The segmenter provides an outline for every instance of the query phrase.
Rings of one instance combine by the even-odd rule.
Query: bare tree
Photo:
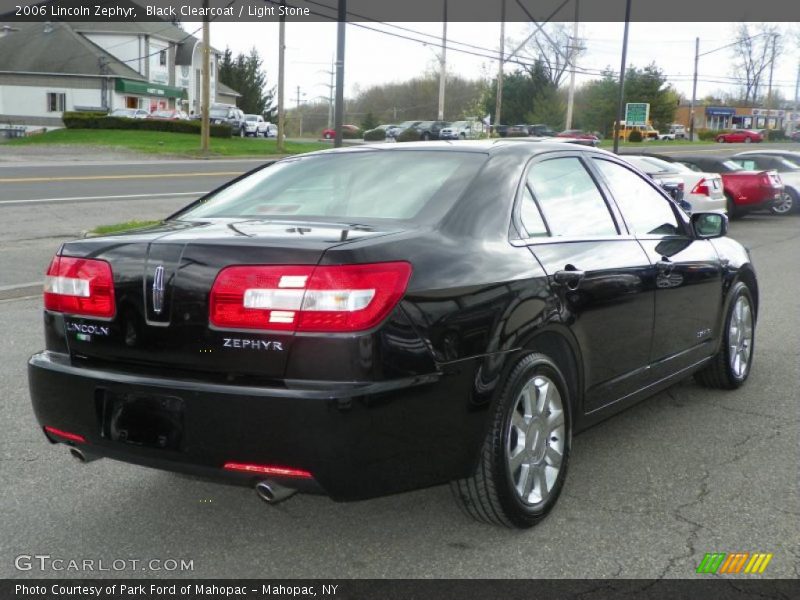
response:
[[[544,66],[547,77],[554,86],[558,87],[584,49],[584,45],[580,39],[574,40],[567,25],[563,23],[547,23],[539,29],[533,24],[529,33],[530,38],[520,51],[520,58],[530,60],[534,63],[538,61]],[[534,67],[532,66],[525,69],[531,72]]]
[[[775,54],[779,55],[782,49],[781,37],[776,37],[780,30],[777,25],[763,23],[756,26],[746,23],[741,23],[735,31],[735,41],[732,47],[735,69],[733,75],[740,83],[741,89],[741,98],[745,104],[754,104],[758,102],[762,87],[769,71],[770,64],[773,58],[773,40],[775,40]]]

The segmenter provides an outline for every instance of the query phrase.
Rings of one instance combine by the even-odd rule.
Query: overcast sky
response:
[[[437,45],[442,33],[442,23],[348,24],[346,34],[346,96],[352,96],[359,90],[376,84],[406,80],[438,67]],[[630,25],[628,64],[644,66],[654,61],[663,69],[674,87],[687,96],[691,96],[695,38],[699,36],[701,54],[731,43],[736,27],[734,23],[634,23]],[[296,105],[297,85],[305,102],[327,95],[331,63],[336,47],[336,23],[287,23],[286,86],[290,108]],[[229,46],[235,53],[248,51],[254,45],[264,58],[270,84],[277,83],[278,24],[273,23],[211,23],[212,45],[219,49]],[[579,30],[587,49],[578,62],[578,70],[595,71],[609,67],[619,69],[623,23],[582,23]],[[500,23],[448,23],[448,45],[479,54],[495,53],[499,45]],[[797,45],[800,23],[781,24],[787,48],[776,60],[773,83],[787,98],[794,99],[800,52]],[[729,48],[701,57],[699,65],[698,97],[729,87],[734,74],[733,59]],[[447,56],[448,72],[468,78],[497,73],[497,60],[448,49]],[[525,38],[530,26],[523,23],[508,23],[505,28],[509,47],[514,47]],[[430,40],[431,46],[364,28],[365,26],[403,36]],[[578,81],[585,81],[597,76],[579,74]],[[188,31],[195,31],[195,23],[185,23]],[[460,46],[456,42],[463,42],[471,46]]]

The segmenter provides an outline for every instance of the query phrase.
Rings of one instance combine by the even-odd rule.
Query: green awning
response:
[[[186,97],[186,91],[182,88],[153,83],[123,79],[117,78],[115,85],[115,91],[120,92],[141,95],[174,98],[182,98]]]

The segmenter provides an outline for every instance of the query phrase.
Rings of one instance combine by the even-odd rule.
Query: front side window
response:
[[[650,185],[647,180],[631,170],[616,163],[603,159],[593,159],[604,177],[613,196],[616,201],[631,232],[640,235],[681,235],[683,231],[678,222],[670,201]]]
[[[575,157],[545,160],[533,166],[528,175],[527,182],[553,236],[602,236],[617,235],[618,231],[602,194],[581,161]]]

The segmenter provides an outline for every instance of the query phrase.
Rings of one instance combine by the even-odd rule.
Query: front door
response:
[[[652,266],[652,275],[648,280],[655,289],[655,320],[650,358],[651,368],[649,380],[657,380],[695,364],[713,353],[719,336],[720,301],[722,290],[721,269],[717,253],[710,241],[694,239],[683,220],[676,217],[678,208],[647,180],[629,168],[607,159],[595,158],[594,162],[615,199],[629,230],[636,235]]]

